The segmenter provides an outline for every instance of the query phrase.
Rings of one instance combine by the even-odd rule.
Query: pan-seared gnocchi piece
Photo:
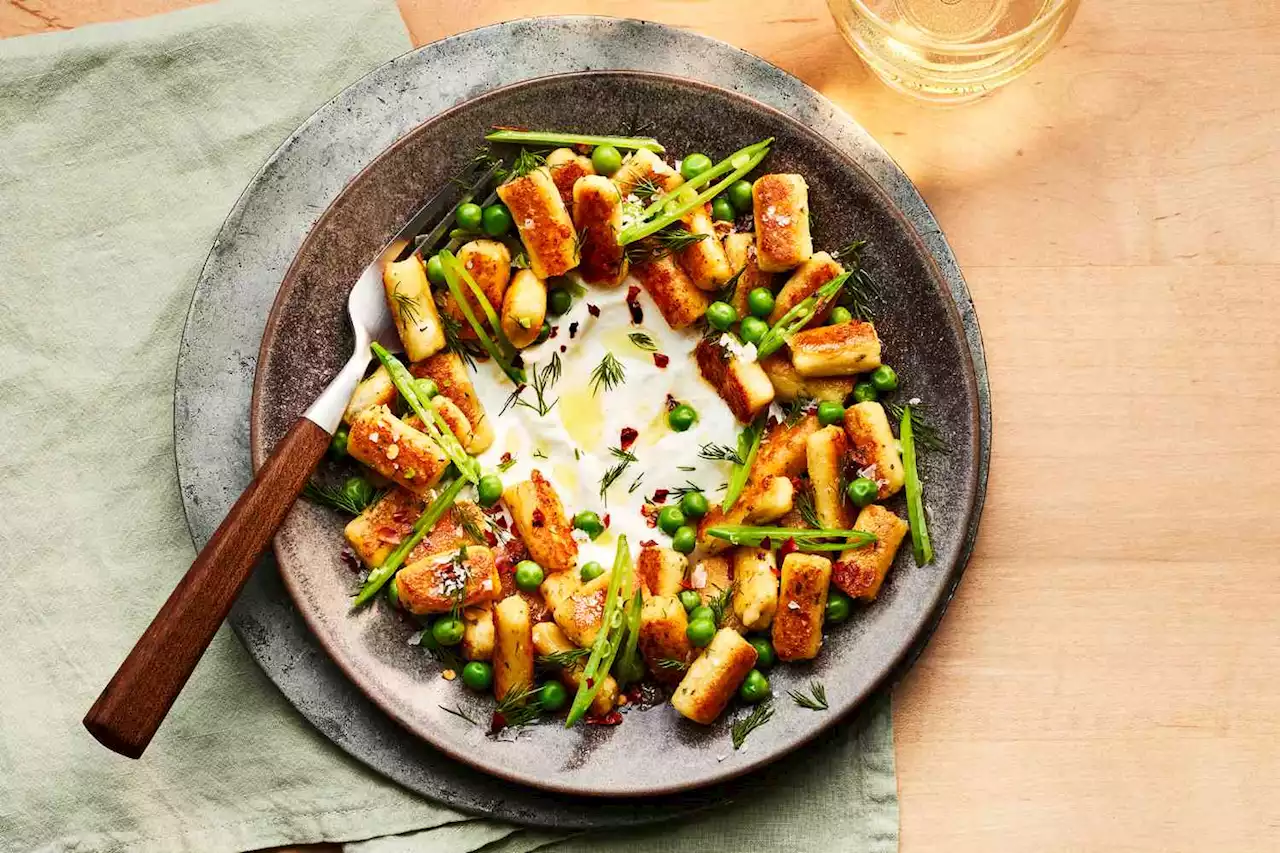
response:
[[[553,619],[569,639],[579,646],[583,647],[590,646],[601,626],[609,581],[611,575],[607,573],[579,586],[552,608]]]
[[[548,610],[552,611],[577,590],[581,586],[580,575],[576,572],[559,572],[547,574],[539,589],[547,606]]]
[[[754,216],[759,268],[766,272],[779,272],[791,269],[808,260],[813,254],[807,184],[804,178],[797,174],[770,174],[759,177],[753,184]]]
[[[773,289],[773,275],[760,270],[757,262],[755,240],[755,234],[748,232],[733,232],[724,237],[723,242],[724,250],[730,266],[731,275],[739,275],[730,304],[732,305],[740,318],[748,316],[747,297],[751,291],[757,288]]]
[[[612,179],[617,185],[624,199],[633,194],[640,185],[644,184],[664,192],[669,192],[680,186],[684,179],[678,172],[653,152],[648,150],[638,150],[629,156],[618,171],[614,174]],[[649,193],[643,193],[647,198]]]
[[[558,653],[571,651],[577,648],[554,622],[542,622],[534,625],[532,634],[535,650],[539,656],[548,656]],[[598,715],[608,714],[616,705],[619,693],[619,689],[616,679],[611,675],[606,675],[601,682],[591,705],[591,711]],[[561,682],[572,692],[578,689],[582,680],[584,663],[578,661],[572,665],[558,668],[557,674]]]
[[[774,553],[771,549],[743,547],[734,550],[732,557],[734,579],[733,612],[746,630],[762,631],[770,626],[776,610],[778,599],[778,571]]]
[[[645,593],[654,596],[677,596],[681,590],[684,578],[688,568],[688,561],[686,556],[672,549],[656,545],[648,545],[641,548],[636,565],[636,575]]]
[[[383,281],[389,307],[407,356],[413,361],[427,358],[444,348],[446,342],[443,328],[422,261],[416,254],[401,261],[388,261],[383,270]]]
[[[462,656],[468,660],[489,661],[492,657],[495,644],[495,633],[491,601],[480,605],[463,609],[461,614],[464,624],[464,633],[461,645]]]
[[[390,489],[376,502],[367,507],[345,527],[344,536],[359,558],[370,568],[380,566],[391,552],[411,532],[414,522],[426,507],[428,500],[424,497],[396,486]],[[429,555],[457,549],[463,545],[480,544],[467,531],[467,525],[462,524],[464,516],[474,523],[482,522],[482,512],[473,502],[459,499],[406,557],[405,565]]]
[[[843,267],[826,252],[818,252],[801,264],[786,281],[776,296],[774,309],[769,318],[769,324],[775,324],[791,309],[829,282],[844,272]],[[834,305],[829,303],[814,315],[807,327],[820,326],[826,322]]]
[[[350,424],[352,417],[359,412],[377,405],[390,406],[396,398],[397,392],[386,368],[380,364],[374,372],[357,384],[343,415],[343,422]]]
[[[559,572],[574,568],[576,561],[578,548],[560,499],[554,487],[538,470],[534,468],[529,479],[506,487],[502,499],[510,511],[517,531],[529,552],[529,556],[547,572]]]
[[[733,272],[724,248],[715,230],[710,213],[710,204],[704,204],[682,217],[682,223],[692,235],[705,235],[702,239],[690,244],[678,253],[678,262],[695,286],[706,291],[717,291],[732,277]]]
[[[460,356],[453,352],[446,351],[411,365],[410,370],[416,378],[431,378],[436,384],[440,395],[452,401],[467,419],[472,431],[472,441],[465,447],[471,455],[481,454],[490,447],[495,437],[494,429],[475,390],[465,365]]]
[[[830,559],[816,555],[793,552],[784,557],[781,573],[779,598],[772,626],[772,640],[778,659],[785,661],[811,659],[817,656],[822,642],[822,628],[832,571]]]
[[[457,252],[458,261],[471,277],[484,295],[490,306],[496,312],[502,304],[509,283],[511,270],[511,255],[506,245],[499,241],[488,239],[477,239],[464,244]],[[458,323],[466,336],[473,337],[474,333],[451,292],[444,297],[444,311]],[[475,318],[482,324],[487,324],[486,315],[473,292],[464,282],[462,289],[466,302]]]
[[[872,504],[862,509],[854,525],[855,529],[875,534],[878,538],[876,542],[866,547],[842,551],[833,571],[833,583],[852,597],[868,601],[876,598],[899,547],[909,528],[907,523],[891,511],[879,505]]]
[[[448,458],[437,444],[427,435],[407,425],[385,406],[376,406],[358,413],[351,422],[348,440],[348,452],[353,458],[407,489],[420,494],[430,489],[440,478],[449,464]]]
[[[454,436],[465,449],[473,442],[473,433],[469,422],[459,407],[449,399],[440,394],[430,400],[429,405],[437,411]],[[415,413],[404,417],[405,423],[414,429],[425,432],[422,421]]]
[[[675,683],[683,677],[685,668],[675,664],[687,664],[693,658],[693,650],[686,633],[688,622],[687,613],[676,597],[653,595],[644,601],[642,609],[639,647],[648,669],[655,679],[663,683]]]
[[[530,268],[542,280],[561,275],[578,265],[577,237],[569,214],[547,167],[541,167],[498,187],[497,193],[508,208],[527,252]]]
[[[758,657],[755,648],[736,631],[730,628],[721,628],[715,635],[705,650],[691,665],[672,697],[672,706],[683,716],[697,723],[710,724],[719,716],[756,663]]]
[[[880,402],[868,401],[846,408],[844,424],[851,446],[851,456],[864,471],[866,476],[876,481],[878,486],[878,499],[883,500],[899,491],[904,486],[905,474],[901,460],[898,441],[894,436],[884,409]]]
[[[774,395],[773,385],[757,361],[733,356],[718,342],[704,338],[696,346],[694,354],[702,376],[720,395],[737,419],[744,423],[750,423],[773,401]]]
[[[826,401],[843,402],[852,391],[857,379],[851,376],[839,377],[804,377],[796,370],[785,351],[778,351],[761,360],[760,364],[773,385],[776,399],[782,402],[790,403],[802,397],[819,402]]]
[[[595,285],[616,286],[626,277],[628,269],[627,258],[624,249],[618,242],[617,237],[622,228],[622,198],[616,185],[607,177],[591,175],[580,179],[573,189],[574,206],[573,217],[580,236],[580,261],[578,270],[584,282]]]
[[[401,606],[415,615],[450,612],[455,606],[469,607],[492,601],[501,586],[493,552],[485,546],[471,545],[459,550],[433,554],[406,566],[396,573],[392,581],[396,586]]]
[[[720,597],[724,591],[730,589],[733,583],[731,562],[727,556],[717,555],[708,555],[699,560],[690,573],[690,587],[699,593],[703,604]]]
[[[509,596],[496,604],[492,609],[495,637],[495,643],[492,657],[494,676],[493,686],[495,698],[501,701],[505,697],[533,687],[535,657],[529,606],[525,600],[518,596]]]
[[[671,329],[679,330],[690,326],[703,316],[712,300],[708,293],[696,287],[672,256],[666,255],[634,265],[632,272],[648,292]]]
[[[574,186],[581,177],[596,175],[591,159],[568,148],[560,148],[548,153],[545,162],[554,183],[566,207],[572,212],[574,204]]]
[[[791,511],[794,504],[795,488],[789,476],[777,476],[767,481],[765,487],[756,494],[744,520],[751,525],[765,525],[770,524]]]
[[[797,372],[806,377],[846,376],[873,370],[881,365],[881,344],[873,324],[865,322],[851,321],[846,323],[808,328],[793,335],[788,342],[791,352],[791,360]]]
[[[807,439],[807,465],[813,497],[814,511],[822,527],[848,530],[850,520],[848,507],[842,487],[842,471],[849,452],[848,440],[843,428],[834,425],[821,428]]]
[[[500,323],[511,344],[520,350],[536,342],[546,316],[547,300],[547,288],[545,282],[527,268],[516,273],[506,291],[502,305]]]

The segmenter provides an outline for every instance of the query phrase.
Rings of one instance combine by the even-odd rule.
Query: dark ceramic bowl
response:
[[[747,711],[733,708],[709,728],[685,721],[668,704],[628,712],[617,727],[582,726],[568,732],[554,720],[526,728],[516,737],[492,737],[484,726],[493,704],[440,677],[441,666],[407,640],[417,627],[380,602],[357,613],[348,609],[358,578],[340,558],[343,520],[326,509],[300,502],[276,537],[276,556],[286,585],[313,634],[352,681],[403,727],[462,762],[512,781],[569,794],[625,796],[664,794],[699,787],[747,772],[804,743],[846,716],[876,688],[922,637],[961,569],[979,488],[980,401],[974,365],[949,284],[901,210],[869,174],[830,142],[778,111],[744,96],[699,83],[654,74],[599,72],[545,77],[487,92],[413,129],[359,173],[322,215],[295,256],[268,319],[258,362],[251,416],[251,446],[255,467],[345,361],[353,344],[343,305],[353,281],[412,212],[464,166],[489,126],[509,125],[622,134],[640,126],[678,157],[697,150],[719,156],[768,136],[777,140],[761,171],[798,172],[808,178],[816,246],[833,250],[858,237],[871,241],[864,261],[884,292],[876,316],[886,358],[904,380],[896,399],[921,398],[952,452],[925,454],[922,462],[937,560],[918,568],[904,546],[878,600],[829,630],[822,654],[811,664],[777,667],[771,674],[776,715],[738,751],[731,746],[730,725]],[[788,689],[804,689],[814,678],[824,682],[831,709],[822,714],[800,708],[786,698]],[[470,724],[444,708],[459,708],[482,724]]]

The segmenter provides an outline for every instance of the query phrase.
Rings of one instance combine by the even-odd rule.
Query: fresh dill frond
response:
[[[808,527],[816,529],[823,526],[817,517],[813,492],[811,484],[806,483],[805,487],[796,492],[793,505]]]
[[[538,686],[517,684],[509,688],[497,705],[494,714],[496,723],[499,716],[503,727],[516,727],[526,725],[537,719],[542,709],[537,697],[540,689]]]
[[[729,584],[731,585],[719,591],[716,596],[707,601],[707,606],[711,609],[714,621],[717,627],[723,627],[724,623],[732,601],[734,590],[734,584]]]
[[[530,263],[527,254],[524,250],[521,250],[513,256],[511,263],[511,267],[518,269],[530,269]]]
[[[832,254],[833,259],[842,264],[851,264],[856,265],[860,264],[862,250],[868,245],[869,241],[865,239],[856,239]]]
[[[738,465],[743,465],[743,459],[736,449],[727,445],[711,443],[702,444],[698,454],[699,458],[711,461],[728,461]]]
[[[692,472],[697,469],[693,466],[680,465],[682,466],[677,466],[677,470],[685,472]]]
[[[575,263],[580,262],[582,249],[585,243],[587,232],[586,225],[575,231],[573,239],[573,256]]]
[[[399,312],[400,316],[416,327],[420,328],[421,308],[416,298],[402,292],[397,285],[391,295],[391,300]]]
[[[382,497],[382,492],[370,489],[364,496],[347,495],[342,488],[335,488],[311,481],[304,486],[302,495],[313,502],[354,515],[358,515],[367,507]]]
[[[476,358],[478,354],[475,347],[461,337],[462,327],[461,322],[444,310],[438,310],[441,325],[446,341],[446,349],[460,356],[473,371],[476,367]]]
[[[631,463],[637,462],[638,458],[631,452],[620,447],[610,447],[609,450],[610,454],[615,458]]]
[[[484,532],[471,512],[465,511],[462,506],[455,504],[450,511],[457,516],[459,525],[467,536],[471,538],[476,544],[485,544],[487,540]],[[482,515],[484,513],[476,513]]]
[[[800,707],[815,711],[824,711],[830,709],[823,684],[817,680],[810,682],[810,696],[796,690],[787,691],[790,698]]]
[[[799,395],[784,407],[784,421],[787,426],[794,426],[808,411],[814,401],[809,397],[805,395]]]
[[[842,290],[841,300],[845,303],[853,316],[859,320],[868,321],[873,318],[874,304],[879,301],[879,287],[862,264],[862,251],[868,244],[868,240],[855,240],[835,253],[833,257],[840,263],[853,268]]]
[[[690,664],[682,660],[673,658],[664,658],[657,660],[655,666],[659,669],[681,671],[686,670]]]
[[[721,301],[729,304],[733,303],[740,280],[746,270],[745,264],[718,290],[715,297],[716,301]]]
[[[505,171],[504,179],[508,181],[523,177],[545,164],[546,160],[545,156],[541,154],[522,147],[515,159],[511,168]]]
[[[927,419],[923,414],[921,404],[908,404],[888,403],[884,406],[896,421],[901,422],[906,409],[910,407],[912,414],[913,437],[916,445],[932,451],[948,453],[950,449],[949,445],[939,432]]]
[[[663,229],[645,240],[629,245],[626,250],[627,258],[631,264],[641,264],[654,261],[683,250],[707,238],[709,234],[693,234],[680,224]]]
[[[533,451],[532,456],[535,458],[546,460],[548,457],[544,451],[539,448]]]
[[[564,669],[572,667],[584,661],[591,653],[591,648],[573,648],[536,657],[536,663],[546,666]]]
[[[606,392],[619,386],[625,382],[625,369],[621,362],[610,352],[607,352],[598,366],[592,371],[589,384],[592,390],[592,396],[596,395],[602,386]]]
[[[535,395],[535,401],[531,403],[523,399],[520,393],[525,386],[519,386],[504,406],[503,411],[511,404],[520,405],[535,411],[539,416],[546,416],[558,402],[559,398],[548,403],[546,399],[546,392],[558,382],[562,374],[562,365],[559,353],[552,353],[552,359],[539,370],[534,372],[531,386]]]
[[[442,705],[438,705],[439,708],[447,713],[460,718],[473,725],[477,724],[475,720],[463,711],[462,711],[460,706],[455,706],[453,709]]]
[[[637,476],[628,489],[628,494],[632,494],[638,489],[644,477],[643,471],[641,474]]]
[[[649,335],[643,332],[629,333],[628,338],[633,345],[642,350],[652,352],[658,349],[657,345]]]
[[[770,702],[766,701],[755,706],[748,716],[734,723],[731,729],[732,742],[734,750],[740,749],[750,734],[768,722],[773,717],[773,710]]]
[[[656,195],[661,195],[665,190],[653,180],[651,176],[647,175],[636,182],[630,192],[642,201],[648,201]]]
[[[619,461],[607,470],[601,479],[600,488],[600,496],[603,503],[607,506],[607,492],[622,476],[630,465],[638,461],[635,455],[618,447],[609,448],[611,454]]]
[[[666,489],[667,496],[677,501],[683,498],[686,494],[702,492],[702,488],[694,484],[690,481],[686,480],[684,486],[675,487]],[[686,466],[681,466],[689,470],[694,470]]]

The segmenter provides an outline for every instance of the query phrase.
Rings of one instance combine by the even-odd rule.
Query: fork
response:
[[[251,571],[328,448],[350,398],[372,359],[370,345],[375,340],[393,352],[402,348],[383,290],[382,271],[385,262],[410,254],[427,222],[441,220],[421,245],[430,247],[444,234],[452,220],[441,218],[455,193],[452,183],[425,204],[359,277],[348,298],[348,312],[356,339],[351,358],[302,416],[297,419],[226,516],[92,706],[82,723],[105,747],[131,758],[141,757],[249,577]],[[499,171],[494,163],[461,199],[469,202]]]

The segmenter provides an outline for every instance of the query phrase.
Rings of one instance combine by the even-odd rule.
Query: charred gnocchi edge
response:
[[[503,500],[511,513],[518,532],[532,559],[549,572],[558,572],[574,568],[578,549],[561,501],[552,484],[535,468],[528,480],[509,487],[503,492]]]
[[[703,317],[712,300],[710,294],[696,287],[673,257],[668,255],[632,266],[632,272],[649,294],[670,327],[677,330],[687,328]]]
[[[542,279],[562,275],[578,265],[576,233],[572,221],[548,169],[542,167],[500,186],[496,192],[508,208],[527,252],[532,271]]]
[[[824,557],[794,552],[787,555],[782,564],[779,599],[772,627],[772,641],[779,660],[787,661],[811,659],[817,656],[822,644],[822,625],[832,571],[831,561]]]
[[[905,474],[897,443],[883,406],[878,402],[868,401],[846,408],[844,424],[851,446],[851,454],[862,469],[875,468],[867,474],[878,483],[878,499],[882,500],[891,496],[901,490],[905,481]]]
[[[685,668],[676,666],[677,662],[686,666],[692,660],[694,651],[687,636],[688,619],[686,611],[677,598],[670,596],[652,595],[644,603],[641,614],[641,627],[639,645],[643,659],[656,680],[666,683],[676,683],[684,677]]]
[[[579,272],[585,283],[604,286],[616,286],[625,279],[628,271],[628,262],[623,247],[617,242],[617,235],[622,226],[622,197],[616,185],[607,178],[599,176],[587,176],[578,180],[572,190],[574,223],[581,237]]]
[[[842,472],[850,445],[842,427],[827,426],[809,436],[806,447],[807,467],[816,516],[822,527],[844,529],[849,527],[849,512],[842,486]]]
[[[349,430],[348,451],[353,458],[407,489],[421,495],[438,482],[449,463],[448,457],[430,437],[407,425],[384,406],[376,406],[358,413],[353,419]]]
[[[495,698],[499,700],[532,687],[534,683],[534,649],[529,605],[519,596],[510,596],[497,603],[492,610],[494,626],[495,642],[493,652],[493,685]]]
[[[703,339],[695,347],[695,358],[702,376],[720,395],[738,420],[744,423],[750,423],[774,400],[774,387],[758,363],[731,356],[719,343]]]
[[[349,425],[353,416],[364,410],[378,405],[389,406],[395,401],[397,393],[389,373],[385,367],[379,364],[373,373],[359,382],[348,403],[343,415],[343,422]]]
[[[819,252],[806,260],[795,270],[783,285],[776,296],[775,307],[769,318],[770,324],[777,324],[785,314],[798,304],[844,272],[844,268],[826,252]],[[815,314],[808,326],[819,326],[828,319],[832,305],[827,305]]]
[[[649,595],[674,597],[682,590],[682,583],[688,568],[688,558],[670,548],[654,545],[642,547],[636,564],[636,573],[643,590]]]
[[[791,359],[796,371],[804,377],[821,377],[844,376],[873,370],[881,365],[881,343],[873,325],[866,322],[852,321],[845,323],[802,330],[791,337],[788,343],[791,350]]]
[[[569,148],[557,148],[546,156],[546,165],[564,204],[571,214],[574,208],[574,188],[577,181],[584,177],[596,174],[590,158],[577,153]]]
[[[706,235],[678,253],[678,261],[696,287],[706,291],[716,291],[728,282],[734,273],[720,239],[716,234],[710,213],[710,205],[704,205],[693,210],[682,220],[685,227],[692,235]]]
[[[755,234],[747,232],[735,232],[726,236],[723,241],[724,250],[731,269],[731,276],[741,274],[737,281],[730,304],[734,307],[739,317],[746,317],[749,312],[747,308],[747,297],[751,290],[758,288],[773,290],[773,275],[760,270],[756,261]]]
[[[750,524],[764,525],[774,521],[789,513],[794,505],[795,489],[791,478],[787,476],[775,476],[768,480],[763,489],[757,492],[749,507],[744,520]]]
[[[639,184],[647,180],[667,192],[677,189],[684,181],[680,174],[653,152],[646,150],[638,150],[627,159],[613,178],[623,197],[633,194]]]
[[[566,636],[582,647],[590,646],[601,628],[607,590],[611,574],[605,574],[576,588],[556,604],[552,610],[553,619]]]
[[[533,625],[533,642],[538,655],[543,656],[572,650],[578,648],[556,624],[543,622]],[[617,703],[619,692],[617,680],[611,675],[607,675],[603,680],[592,702],[592,712],[599,715],[607,714]],[[581,685],[583,673],[583,663],[577,663],[570,666],[558,668],[557,676],[564,685],[575,692]]]
[[[492,306],[501,306],[511,277],[511,254],[507,246],[500,241],[485,239],[468,241],[457,251],[457,260],[472,277]],[[465,318],[452,293],[445,295],[446,312],[457,322],[464,323]],[[473,294],[463,293],[475,316],[480,316],[481,307]]]
[[[791,269],[808,260],[813,253],[808,202],[808,186],[803,176],[792,174],[769,174],[760,177],[753,183],[754,215],[759,268],[766,272],[779,272]]]
[[[879,539],[871,546],[843,551],[833,570],[833,581],[839,588],[852,597],[868,601],[876,598],[889,569],[908,530],[908,523],[888,509],[874,503],[861,509],[854,528],[875,534]]]
[[[468,607],[492,601],[497,594],[500,584],[492,551],[485,546],[475,545],[464,547],[465,559],[459,560],[455,552],[449,551],[430,555],[403,567],[391,581],[396,584],[401,605],[415,615],[447,613],[457,607]]]
[[[472,429],[472,442],[466,449],[473,455],[478,455],[490,447],[495,437],[495,431],[476,392],[465,365],[458,354],[451,352],[443,352],[411,365],[410,370],[415,377],[432,379],[436,384],[441,395],[451,400],[465,416]]]
[[[826,401],[843,402],[853,390],[857,380],[853,376],[835,377],[806,377],[797,372],[786,352],[776,352],[759,361],[775,390],[775,399],[787,403],[800,399],[808,399],[817,402]]]

